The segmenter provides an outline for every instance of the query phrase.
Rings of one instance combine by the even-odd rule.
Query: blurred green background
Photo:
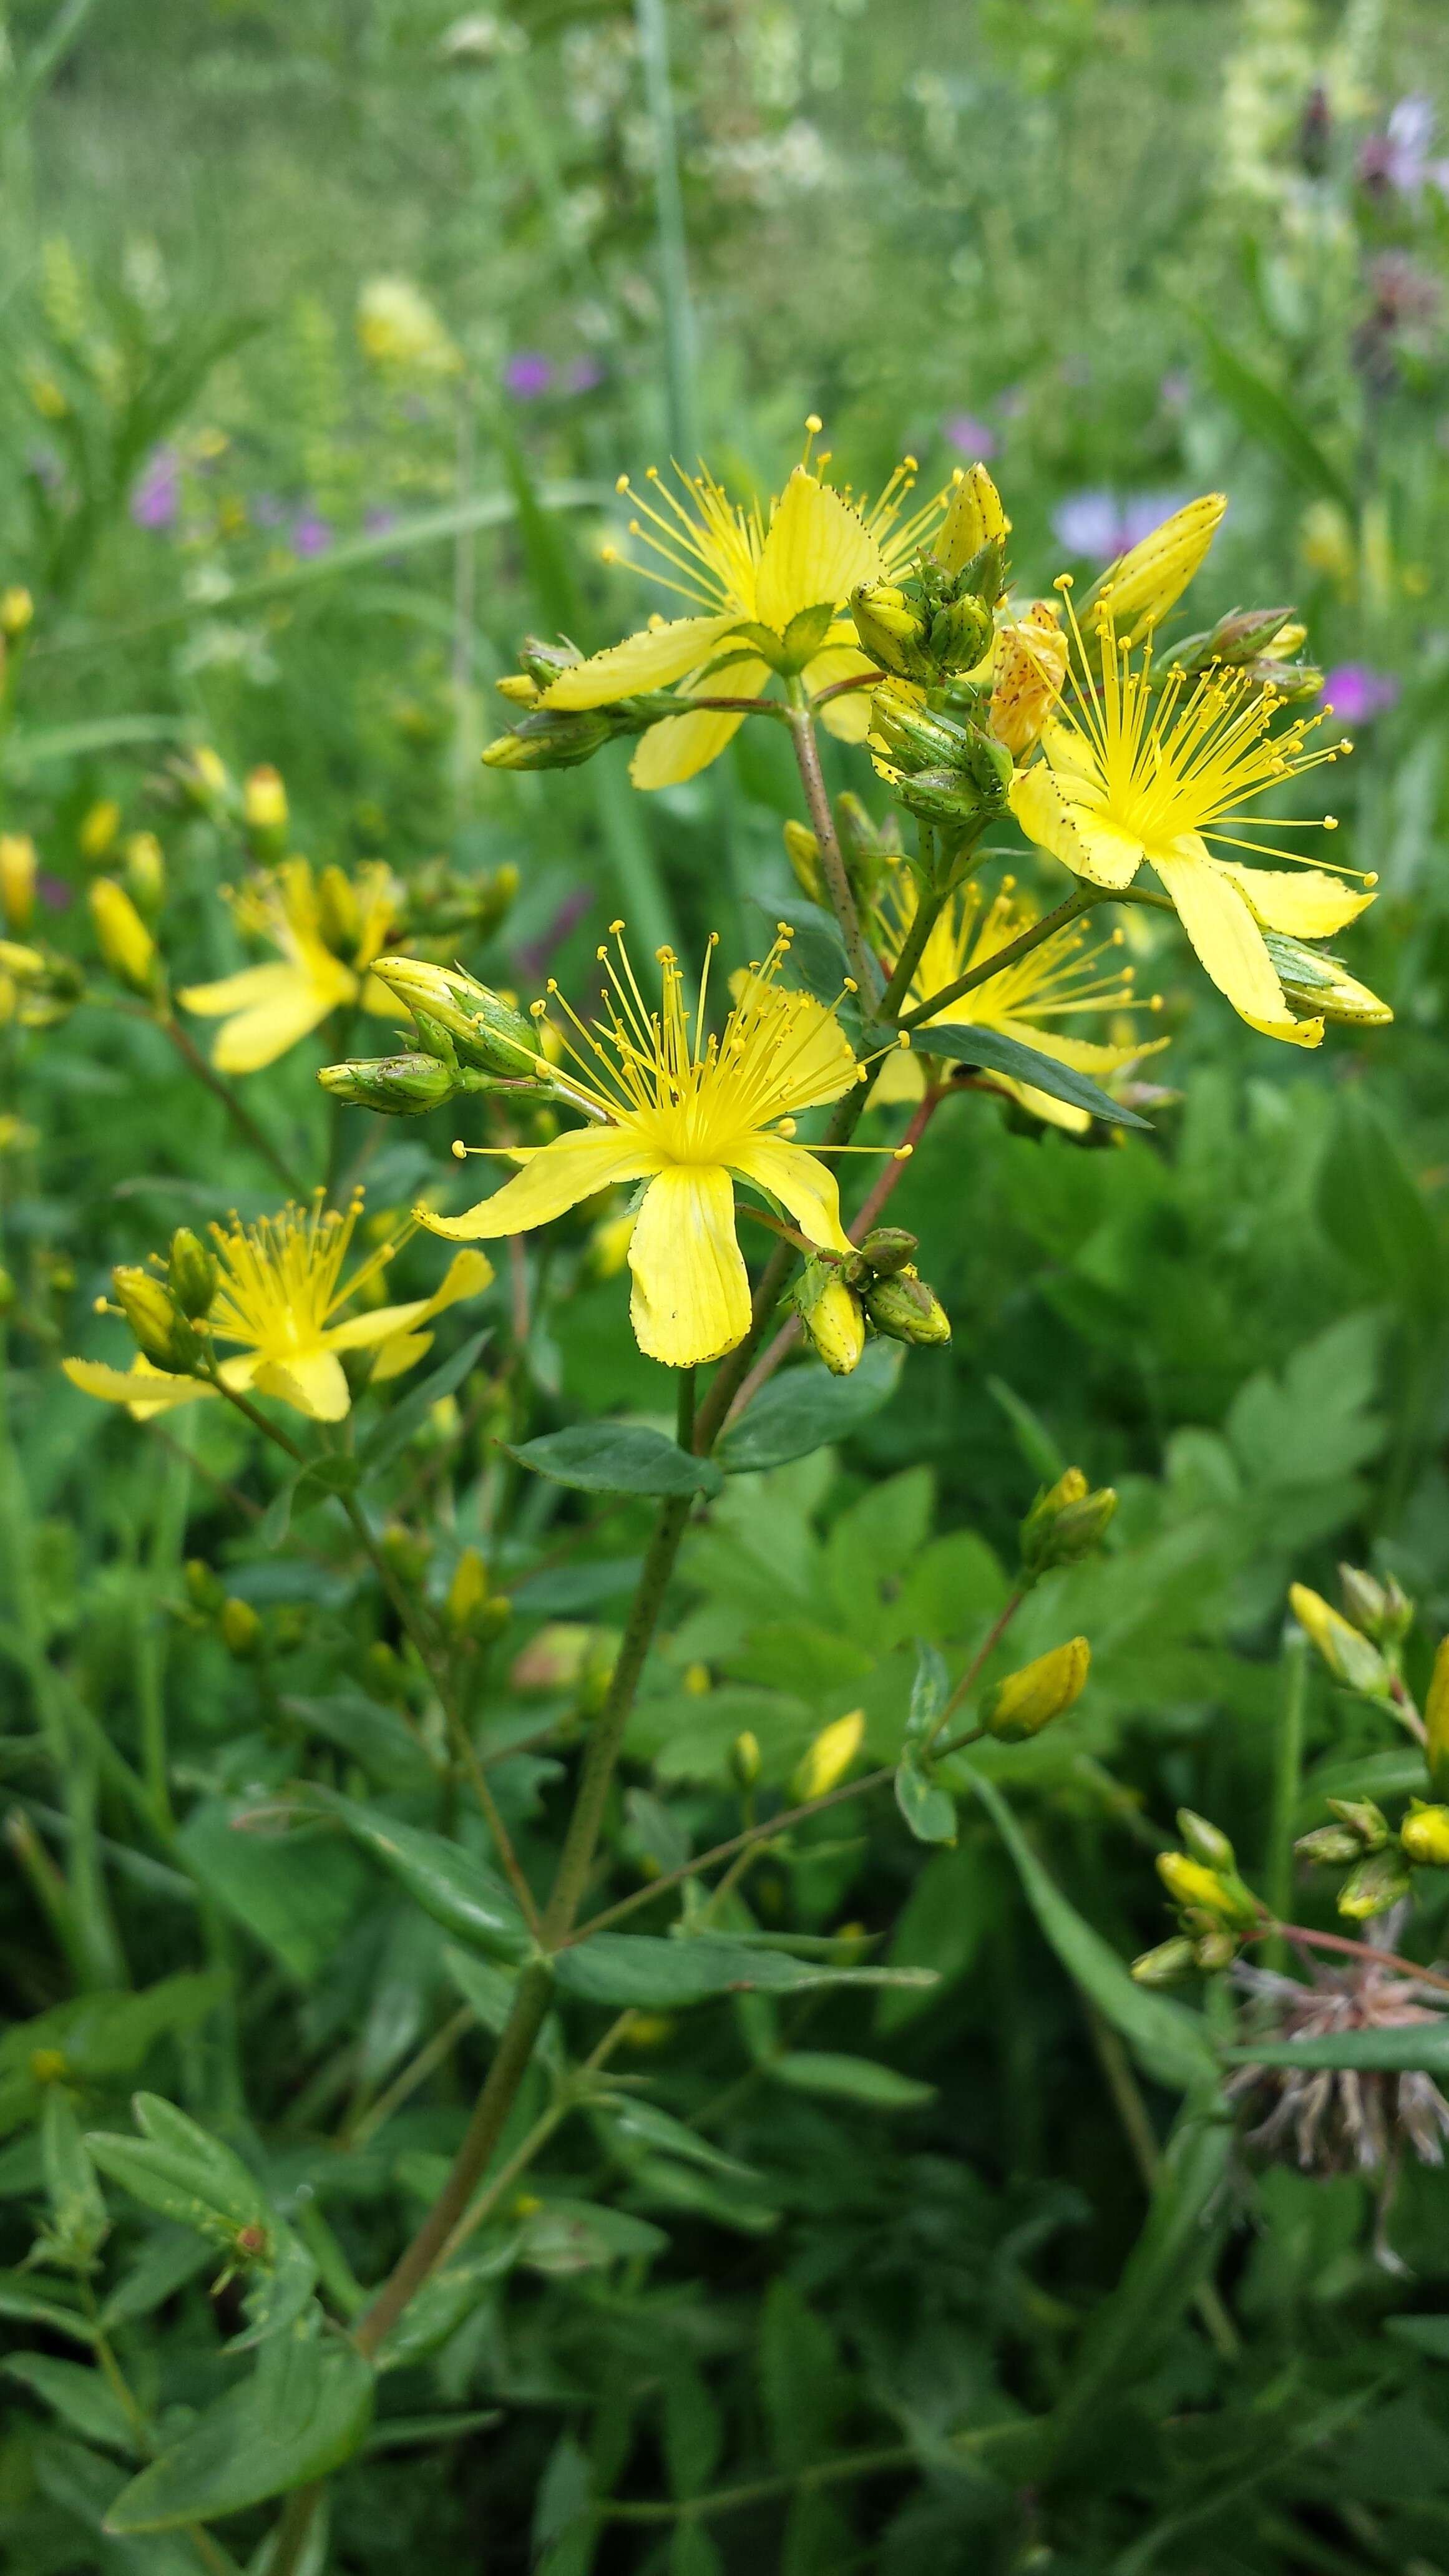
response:
[[[177,819],[155,785],[164,753],[212,743],[236,774],[263,760],[283,772],[299,846],[318,862],[516,864],[520,896],[483,963],[500,981],[580,974],[614,912],[691,950],[712,926],[745,952],[790,881],[780,843],[797,792],[773,733],[651,800],[633,796],[621,748],[583,771],[530,779],[483,770],[493,686],[526,627],[565,628],[586,648],[656,604],[600,548],[617,532],[616,474],[702,447],[717,472],[768,494],[798,451],[807,412],[856,484],[875,489],[908,448],[928,485],[989,460],[1024,592],[1071,568],[1081,580],[1180,499],[1221,488],[1232,506],[1192,602],[1194,625],[1239,602],[1295,601],[1356,756],[1334,774],[1339,857],[1378,873],[1352,969],[1394,1004],[1392,1028],[1332,1031],[1314,1058],[1254,1037],[1226,1011],[1171,931],[1145,966],[1169,995],[1157,1134],[1118,1147],[1081,1146],[961,1100],[938,1120],[893,1204],[948,1302],[950,1361],[913,1366],[833,1480],[819,1460],[738,1495],[684,1561],[688,1596],[659,1695],[631,1744],[646,1764],[680,1723],[678,1671],[703,1657],[733,1694],[664,1782],[721,1792],[725,1741],[769,1696],[783,1740],[865,1704],[878,1760],[897,1742],[910,1630],[959,1639],[998,1599],[1007,1544],[1036,1486],[1063,1462],[1123,1494],[1112,1552],[1032,1604],[1023,1653],[1079,1627],[1092,1636],[1093,1685],[1061,1757],[1043,1750],[1054,1857],[1092,1920],[1125,1952],[1164,1928],[1143,1818],[1180,1800],[1223,1816],[1256,1862],[1266,1827],[1284,1588],[1339,1557],[1392,1567],[1425,1614],[1415,1653],[1449,1623],[1449,13],[1441,0],[639,0],[503,13],[427,0],[14,0],[0,85],[0,581],[27,583],[38,603],[4,760],[4,827],[34,833],[49,931],[85,951],[83,824],[113,799],[124,827],[162,831],[172,882],[168,936],[202,973],[235,961],[206,827]],[[889,1845],[851,1901],[887,1925],[909,1898],[896,1953],[947,1975],[930,2010],[881,2017],[884,2043],[942,2091],[938,2128],[909,2156],[875,2164],[829,2128],[829,2109],[792,2106],[789,2269],[830,2329],[772,2309],[774,2387],[816,2374],[834,2439],[878,2439],[881,2389],[941,2421],[1004,2381],[1050,2399],[1059,2302],[1100,2295],[1141,2220],[1113,2109],[1083,2023],[983,1831],[912,1880]],[[1449,2568],[1441,2370],[1382,2331],[1398,2291],[1374,2262],[1358,2183],[1271,2174],[1238,2243],[1248,2359],[1183,2328],[1164,2370],[1150,2435],[1096,2495],[1081,2461],[1078,2534],[985,2485],[905,2504],[831,2563],[896,2569]],[[124,1428],[59,1387],[88,1298],[180,1220],[267,1190],[149,1034],[82,1012],[26,1058],[17,1104],[44,1150],[15,1158],[6,1256],[51,1298],[15,1375],[46,1621],[102,1704],[138,1530],[165,1502],[161,1471]],[[524,2566],[526,2501],[558,2428],[549,2407],[584,2406],[653,2332],[642,2300],[626,2321],[561,2304],[536,2312],[490,2384],[534,2405],[518,2460],[479,2474],[504,2519],[497,2560],[469,2556],[459,2493],[426,2506],[377,2470],[343,2565],[419,2542],[455,2544],[461,2566]],[[579,1284],[557,1352],[538,1355],[539,1420],[659,1399],[624,1325],[624,1286]],[[690,2256],[719,2303],[688,2364],[746,2374],[756,2247],[700,2223]],[[1410,2306],[1448,2283],[1441,2182],[1410,2172],[1394,2223],[1417,2273]],[[315,1161],[323,1109],[304,1047],[269,1078],[267,1115]],[[353,1955],[325,2009],[262,1995],[290,2035],[281,2063],[331,2039],[367,1978]],[[218,1743],[237,1677],[207,1670],[195,1781],[232,1790]],[[1333,1765],[1379,1748],[1322,1692],[1308,1754]],[[9,1950],[25,2010],[53,2000],[24,1917]],[[832,2523],[787,2563],[802,2576],[852,2540]],[[418,1186],[413,1130],[384,1169],[399,1198]],[[149,1974],[172,1961],[165,1921],[136,1935]],[[822,1922],[850,1879],[795,1899]],[[709,2557],[668,2560],[672,2576],[709,2576]]]

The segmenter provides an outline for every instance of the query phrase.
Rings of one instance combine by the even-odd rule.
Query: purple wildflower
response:
[[[331,524],[312,509],[307,509],[294,521],[291,531],[291,547],[295,555],[304,560],[320,556],[329,549],[333,541],[333,530]]]
[[[564,379],[565,390],[572,395],[581,395],[596,389],[604,380],[605,369],[598,360],[590,356],[581,356],[570,363]]]
[[[37,873],[36,890],[43,905],[51,911],[63,911],[70,907],[74,899],[72,888],[48,871],[42,869]]]
[[[942,433],[947,443],[961,453],[975,460],[988,461],[997,453],[999,443],[996,433],[984,421],[968,413],[949,415],[942,423]]]
[[[1390,114],[1384,134],[1369,137],[1361,148],[1358,165],[1361,182],[1373,191],[1415,198],[1426,184],[1449,196],[1449,159],[1430,160],[1429,153],[1435,132],[1436,116],[1431,100],[1421,95],[1409,95],[1398,102]]]
[[[152,451],[132,492],[130,503],[130,516],[137,527],[158,532],[171,528],[177,519],[180,496],[180,461],[175,450],[163,444]]]
[[[1364,663],[1347,663],[1329,670],[1325,676],[1323,690],[1325,711],[1330,709],[1337,718],[1352,726],[1361,726],[1394,706],[1400,694],[1400,684],[1393,676],[1377,672]]]
[[[536,351],[521,351],[506,361],[501,375],[505,390],[521,400],[533,399],[548,392],[554,381],[554,363],[544,354]]]
[[[1108,563],[1137,543],[1183,504],[1180,493],[1146,492],[1120,499],[1104,489],[1090,489],[1067,497],[1052,514],[1052,532],[1065,551],[1098,563]]]

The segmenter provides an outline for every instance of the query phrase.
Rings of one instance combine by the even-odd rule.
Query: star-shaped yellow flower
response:
[[[749,971],[719,1037],[705,1034],[707,967],[691,1009],[673,953],[662,950],[662,1009],[646,1008],[623,945],[597,952],[613,990],[607,1016],[589,1027],[569,1013],[576,1034],[554,1078],[561,1097],[597,1122],[512,1158],[525,1166],[490,1198],[455,1220],[417,1212],[431,1231],[457,1240],[495,1239],[533,1230],[613,1185],[647,1182],[629,1243],[633,1325],[641,1350],[676,1368],[719,1358],[742,1339],[750,1323],[750,1288],[735,1229],[734,1181],[748,1182],[789,1212],[811,1244],[846,1251],[835,1178],[814,1152],[792,1141],[795,1113],[841,1098],[862,1071],[833,1013],[806,994],[781,990],[776,980],[790,937],[783,931],[763,965]]]
[[[1242,836],[1243,807],[1281,782],[1350,750],[1347,741],[1312,750],[1308,741],[1321,718],[1297,719],[1275,734],[1273,697],[1233,669],[1214,669],[1195,682],[1172,670],[1158,686],[1151,671],[1151,648],[1135,661],[1106,615],[1097,631],[1100,671],[1063,700],[1042,733],[1043,758],[1017,774],[1010,792],[1011,807],[1027,836],[1087,882],[1124,890],[1146,862],[1170,897],[1205,970],[1251,1027],[1302,1047],[1321,1042],[1323,1020],[1294,1017],[1263,937],[1264,929],[1307,940],[1332,935],[1373,900],[1319,868],[1268,870],[1219,855],[1210,844],[1296,860],[1296,853]],[[1077,634],[1082,664],[1090,672],[1089,649]]]
[[[619,479],[640,512],[629,532],[658,559],[648,570],[701,612],[650,626],[561,673],[542,694],[543,707],[564,711],[596,708],[633,693],[687,683],[696,694],[756,696],[777,663],[751,650],[750,628],[764,629],[773,653],[801,671],[812,695],[846,678],[874,675],[874,667],[861,652],[845,605],[857,585],[887,580],[907,566],[941,520],[944,494],[907,516],[900,515],[915,475],[914,459],[906,459],[872,506],[823,480],[824,457],[810,463],[809,447],[765,519],[757,508],[737,505],[703,466],[696,475],[676,467],[678,495],[651,468],[647,501]],[[651,790],[688,779],[719,755],[743,721],[741,713],[703,711],[663,719],[644,734],[630,766],[635,786]],[[821,710],[824,723],[843,740],[862,741],[868,725],[867,692],[834,698]]]
[[[177,996],[185,1008],[201,1015],[224,1018],[212,1059],[221,1073],[256,1071],[279,1058],[338,1008],[355,1003],[381,1017],[395,1017],[394,999],[366,971],[383,949],[396,919],[399,889],[384,863],[369,864],[351,880],[337,867],[325,868],[319,883],[306,859],[292,858],[235,897],[233,906],[240,928],[267,938],[281,953],[280,962],[252,967],[211,983],[186,988]]]
[[[425,1325],[458,1300],[483,1292],[494,1273],[484,1254],[458,1254],[432,1297],[343,1315],[400,1249],[397,1240],[380,1245],[344,1282],[341,1273],[362,1206],[358,1197],[345,1214],[292,1206],[253,1227],[212,1228],[220,1279],[203,1327],[215,1340],[243,1345],[237,1356],[222,1361],[219,1374],[226,1388],[274,1397],[316,1420],[331,1422],[345,1417],[352,1401],[340,1354],[374,1349],[371,1383],[386,1381],[416,1364],[432,1345]],[[139,1355],[128,1372],[84,1359],[66,1359],[64,1372],[80,1390],[106,1401],[124,1403],[137,1419],[216,1394],[208,1380],[171,1373]]]

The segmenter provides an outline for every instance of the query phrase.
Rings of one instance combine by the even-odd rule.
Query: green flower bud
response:
[[[229,1653],[238,1661],[250,1660],[258,1650],[261,1638],[261,1623],[258,1614],[251,1604],[235,1595],[224,1599],[219,1622],[222,1639]]]
[[[1445,1637],[1438,1648],[1424,1711],[1427,1740],[1426,1755],[1431,1782],[1438,1794],[1449,1792],[1449,1637]]]
[[[460,969],[443,967],[407,957],[390,956],[376,960],[371,972],[402,1000],[420,1022],[441,1030],[464,1063],[503,1076],[537,1076],[542,1069],[536,1025]]]
[[[930,625],[930,653],[942,671],[969,669],[981,660],[991,641],[994,626],[991,609],[968,589],[937,610]]]
[[[1227,1836],[1208,1820],[1183,1807],[1177,1814],[1177,1827],[1183,1843],[1191,1856],[1215,1870],[1233,1872],[1236,1866],[1234,1849]]]
[[[955,778],[967,773],[973,727],[944,711],[884,686],[875,692],[871,702],[871,735],[891,762],[906,773],[942,772]]]
[[[927,623],[918,604],[908,599],[904,591],[887,583],[861,584],[851,595],[850,608],[862,649],[878,667],[891,675],[927,684],[937,676],[937,666],[929,647]]]
[[[468,1079],[463,1069],[422,1053],[408,1053],[380,1059],[350,1061],[320,1069],[316,1080],[330,1095],[346,1103],[390,1115],[419,1115],[445,1104],[462,1090],[485,1087]]]
[[[851,1374],[864,1353],[865,1325],[861,1303],[843,1279],[838,1265],[810,1260],[792,1292],[791,1301],[811,1345],[833,1375]]]
[[[182,1315],[193,1321],[205,1317],[215,1297],[218,1274],[216,1261],[193,1231],[182,1226],[174,1233],[169,1253],[168,1282],[171,1297]]]
[[[1358,1860],[1362,1853],[1362,1845],[1357,1835],[1344,1825],[1318,1827],[1296,1840],[1294,1846],[1295,1855],[1308,1866],[1342,1866]]]
[[[1056,1485],[1039,1496],[1021,1526],[1022,1571],[1031,1581],[1053,1566],[1074,1562],[1089,1553],[1100,1541],[1115,1512],[1118,1497],[1111,1487],[1088,1491],[1086,1477],[1079,1468],[1067,1469]]]
[[[0,1315],[5,1315],[13,1311],[17,1302],[17,1292],[15,1282],[9,1270],[0,1265]]]
[[[1291,1610],[1336,1680],[1368,1697],[1381,1698],[1388,1696],[1392,1677],[1387,1663],[1374,1645],[1309,1587],[1296,1583],[1289,1588]]]
[[[1194,1964],[1200,1971],[1208,1973],[1218,1972],[1232,1965],[1238,1954],[1239,1942],[1230,1932],[1220,1930],[1205,1934],[1193,1943]]]
[[[989,1690],[980,1709],[980,1721],[995,1738],[1008,1742],[1026,1741],[1075,1704],[1086,1684],[1090,1668],[1090,1647],[1086,1638],[1080,1636],[1038,1658]]]
[[[197,1345],[167,1286],[150,1271],[135,1265],[123,1265],[113,1269],[112,1280],[117,1302],[143,1355],[162,1368],[188,1370],[197,1355]]]
[[[865,1310],[879,1333],[912,1346],[932,1347],[949,1343],[952,1334],[949,1318],[932,1289],[921,1279],[909,1263],[890,1276],[878,1277],[865,1292]]]
[[[1292,606],[1257,610],[1234,609],[1219,620],[1213,628],[1187,636],[1164,657],[1164,670],[1182,670],[1187,676],[1199,676],[1214,665],[1240,666],[1264,655],[1268,646],[1297,616]]]
[[[762,1759],[757,1737],[747,1729],[735,1738],[730,1749],[729,1764],[734,1780],[740,1789],[747,1792],[757,1784],[762,1770]]]
[[[218,1615],[225,1598],[224,1590],[213,1569],[198,1557],[187,1561],[184,1571],[184,1579],[187,1595],[193,1607],[209,1616]]]
[[[1341,1825],[1355,1835],[1360,1851],[1380,1850],[1389,1841],[1389,1826],[1381,1809],[1370,1799],[1329,1799],[1325,1802]]]
[[[911,1264],[919,1247],[917,1237],[902,1227],[879,1227],[872,1230],[863,1240],[859,1248],[861,1258],[877,1276],[883,1277],[895,1274]]]
[[[1395,1850],[1387,1849],[1370,1853],[1361,1860],[1340,1889],[1337,1898],[1337,1910],[1346,1918],[1357,1921],[1367,1921],[1387,1911],[1410,1893],[1411,1884],[1410,1873],[1401,1855]]]
[[[1371,1026],[1387,1025],[1395,1018],[1392,1008],[1346,972],[1337,957],[1281,934],[1266,930],[1262,936],[1288,1002],[1299,1017],[1323,1018],[1335,1024]]]
[[[1405,1857],[1415,1864],[1436,1867],[1449,1867],[1449,1805],[1427,1804],[1414,1799],[1410,1812],[1400,1828],[1400,1844]]]
[[[565,711],[542,708],[526,717],[518,728],[491,740],[481,755],[484,764],[495,769],[538,771],[583,765],[622,728],[606,710]]]
[[[1195,1944],[1185,1936],[1175,1936],[1134,1959],[1129,1971],[1134,1981],[1149,1987],[1167,1986],[1178,1982],[1195,1966]]]
[[[583,658],[577,647],[561,639],[549,640],[530,635],[524,638],[518,654],[522,671],[540,689],[548,686],[567,669],[577,667]]]

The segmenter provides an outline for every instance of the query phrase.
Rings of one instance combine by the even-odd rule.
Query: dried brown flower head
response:
[[[1265,2114],[1248,2134],[1251,2143],[1295,2159],[1302,2170],[1326,2174],[1354,2171],[1390,2177],[1404,2141],[1423,2163],[1441,2164],[1449,2131],[1449,2103],[1431,2078],[1420,2071],[1302,2070],[1247,2064],[1229,2080],[1229,2097],[1250,2101]],[[1239,1963],[1234,1980],[1263,2009],[1251,2037],[1272,2045],[1443,2020],[1431,1988],[1373,1960],[1332,1969],[1313,1963],[1307,1983]],[[1399,1906],[1374,1929],[1382,1946],[1391,1948],[1408,1909]]]

